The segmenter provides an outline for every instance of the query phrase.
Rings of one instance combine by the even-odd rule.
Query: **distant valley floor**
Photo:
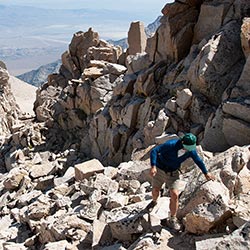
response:
[[[66,47],[58,47],[60,48],[55,48],[53,51],[49,50],[48,51],[44,50],[39,53],[33,53],[29,55],[25,55],[20,57],[13,56],[4,57],[0,55],[0,60],[4,61],[7,67],[10,74],[16,76],[30,71],[38,68],[42,65],[49,64],[47,63],[53,62],[61,58],[62,53],[68,48]]]

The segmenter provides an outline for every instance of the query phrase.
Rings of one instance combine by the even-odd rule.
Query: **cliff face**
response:
[[[46,84],[40,89],[35,106],[38,121],[46,121],[49,125],[63,130],[80,145],[82,151],[91,156],[103,160],[107,163],[117,164],[130,158],[132,151],[154,143],[157,136],[162,136],[166,133],[174,133],[190,131],[196,134],[204,148],[211,151],[222,151],[233,145],[244,145],[250,143],[249,110],[249,19],[244,17],[249,16],[249,1],[180,1],[165,5],[162,11],[164,15],[161,19],[161,24],[153,37],[147,39],[146,53],[140,50],[135,56],[134,47],[143,48],[146,39],[143,27],[139,22],[130,29],[130,48],[126,54],[122,53],[120,49],[100,40],[98,34],[92,31],[75,33],[68,51],[62,55],[62,65],[59,74],[50,75]],[[132,37],[136,34],[137,40],[141,45],[136,44]],[[127,54],[133,50],[133,55]]]

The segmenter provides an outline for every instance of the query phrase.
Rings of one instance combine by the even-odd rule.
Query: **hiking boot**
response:
[[[177,218],[176,217],[172,217],[172,215],[170,218],[166,220],[166,223],[167,227],[168,227],[177,231],[180,231],[181,227],[180,223],[179,223]]]
[[[149,211],[152,211],[155,206],[157,205],[157,201],[152,200],[146,207],[145,209]]]

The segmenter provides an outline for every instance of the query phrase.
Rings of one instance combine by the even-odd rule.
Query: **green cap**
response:
[[[197,142],[196,136],[191,133],[188,133],[184,135],[182,139],[182,143],[184,148],[189,151],[197,150],[196,149],[196,140]]]

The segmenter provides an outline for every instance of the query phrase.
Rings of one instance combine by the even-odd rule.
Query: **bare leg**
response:
[[[153,201],[155,201],[156,202],[159,196],[160,192],[160,188],[155,188],[155,186],[152,190],[152,197]]]
[[[146,208],[148,211],[152,211],[152,210],[155,206],[157,204],[157,200],[159,196],[160,192],[160,188],[157,188],[153,187],[152,192],[152,201],[148,204]]]
[[[170,204],[169,209],[170,207],[170,212],[171,216],[177,217],[176,216],[178,210],[179,202],[179,194],[178,190],[174,189],[171,189],[170,192]]]

